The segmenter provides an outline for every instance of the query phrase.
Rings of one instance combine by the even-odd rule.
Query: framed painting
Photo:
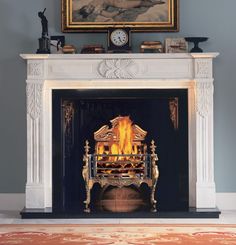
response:
[[[165,32],[178,31],[179,26],[178,15],[179,10],[178,7],[178,0],[62,0],[62,32],[105,32],[109,27],[122,28],[126,27],[137,32],[145,32],[154,31]]]

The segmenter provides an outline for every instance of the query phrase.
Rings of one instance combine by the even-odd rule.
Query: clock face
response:
[[[127,32],[121,29],[116,29],[118,30],[115,30],[111,33],[110,38],[111,42],[116,46],[124,46],[128,41],[128,36]]]

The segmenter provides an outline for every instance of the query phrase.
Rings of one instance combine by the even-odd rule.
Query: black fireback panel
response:
[[[109,121],[118,116],[130,116],[131,120],[147,132],[146,142],[149,146],[152,139],[155,140],[157,147],[156,151],[159,158],[158,164],[160,173],[156,192],[157,206],[159,211],[175,211],[186,210],[189,208],[188,201],[189,196],[188,191],[189,187],[188,182],[188,115],[187,90],[182,89],[168,90],[158,90],[154,89],[140,90],[129,90],[53,90],[53,212],[58,213],[71,212],[82,213],[84,208],[85,192],[85,187],[82,175],[83,157],[85,140],[89,140],[91,148],[90,153],[94,153],[94,144],[93,133],[99,129],[102,125],[109,125]],[[174,98],[178,98],[179,122],[179,126],[177,130],[174,127],[171,119],[169,107],[169,101]],[[96,192],[98,192],[100,187],[95,185],[92,194],[92,203],[96,203]],[[92,204],[92,211],[91,215],[96,212],[95,208]],[[71,120],[65,120],[65,112],[69,117]],[[69,110],[73,107],[73,112]],[[70,112],[73,116],[70,118]],[[148,208],[146,212],[150,212]]]

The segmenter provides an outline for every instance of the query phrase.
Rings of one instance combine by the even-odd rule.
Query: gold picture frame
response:
[[[129,28],[133,31],[138,32],[177,32],[179,29],[179,17],[178,19],[179,11],[179,0],[62,0],[62,32],[106,32],[108,28],[114,27],[117,28]]]

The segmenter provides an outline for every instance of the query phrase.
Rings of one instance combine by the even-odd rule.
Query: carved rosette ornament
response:
[[[34,120],[35,120],[40,117],[41,110],[42,104],[42,93],[43,85],[41,84],[27,84],[26,90],[27,100],[27,114]]]
[[[213,86],[212,82],[197,82],[196,85],[196,110],[200,116],[205,117],[207,116],[209,112],[213,102],[212,100],[213,90]]]
[[[195,61],[195,77],[200,78],[211,78],[212,76],[212,61],[207,59],[199,59]]]
[[[138,71],[138,67],[137,63],[133,62],[135,61],[131,59],[109,59],[101,62],[98,67],[98,73],[103,77],[109,79],[130,79],[135,78],[136,75]]]
[[[43,72],[43,66],[42,62],[33,62],[31,63],[32,62],[28,63],[28,77],[33,78],[38,78],[42,76]]]

